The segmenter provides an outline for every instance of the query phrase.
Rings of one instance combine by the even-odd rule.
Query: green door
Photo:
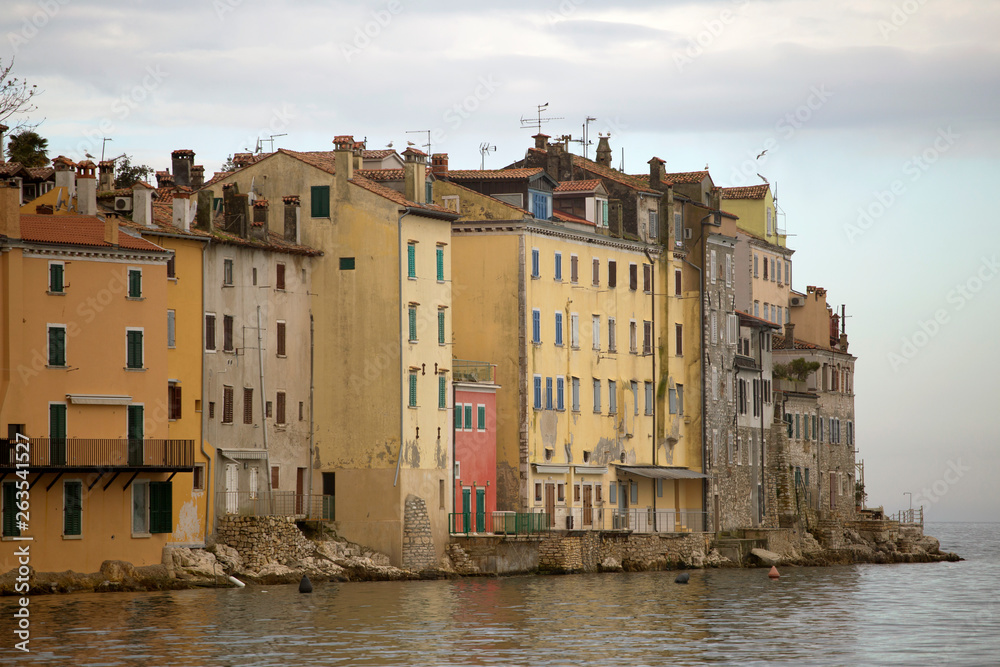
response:
[[[144,461],[143,450],[144,424],[144,411],[143,406],[131,405],[127,407],[127,414],[128,422],[127,426],[128,438],[128,466],[142,466]]]
[[[467,488],[463,488],[462,493],[462,521],[461,532],[469,533],[471,529],[471,489]]]
[[[486,488],[476,488],[476,532],[480,533],[484,532],[485,526]]]
[[[63,404],[52,404],[50,407],[50,425],[49,429],[50,443],[50,465],[66,465],[66,426],[67,406]]]

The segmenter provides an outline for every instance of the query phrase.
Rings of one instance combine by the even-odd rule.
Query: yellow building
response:
[[[786,236],[783,229],[779,228],[776,209],[770,187],[767,183],[754,186],[720,188],[720,193],[723,209],[739,217],[738,227],[769,243],[783,247],[786,247]]]
[[[7,435],[0,466],[5,477],[2,482],[3,541],[31,537],[31,566],[40,571],[96,571],[105,559],[122,559],[142,566],[161,562],[162,548],[171,541],[178,524],[173,499],[185,492],[179,483],[194,471],[194,439],[171,439],[168,393],[167,276],[168,250],[121,230],[116,219],[79,215],[20,215],[17,188],[0,188],[0,418]],[[0,555],[0,570],[7,571],[17,565],[11,548]],[[16,515],[22,501],[29,507],[27,519]],[[27,454],[17,443],[27,437]]]

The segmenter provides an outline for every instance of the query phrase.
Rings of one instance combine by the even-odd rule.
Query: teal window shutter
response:
[[[462,430],[462,404],[456,404],[454,410],[454,425],[456,430]]]
[[[311,202],[311,217],[330,217],[330,186],[312,186],[310,190]]]
[[[51,366],[66,366],[65,336],[66,330],[62,327],[50,327],[48,331],[49,333],[49,359],[48,364]]]
[[[438,312],[438,341],[440,345],[444,345],[446,341],[445,336],[445,312],[442,308]]]
[[[408,310],[409,340],[412,341],[417,341],[417,311],[416,306],[410,306]]]
[[[82,482],[67,482],[64,486],[64,521],[63,534],[72,536],[81,535],[82,529]]]
[[[416,247],[414,243],[409,243],[407,246],[407,262],[408,278],[416,278],[415,261],[415,251]]]
[[[62,293],[64,290],[64,282],[63,278],[64,274],[64,266],[61,264],[50,264],[50,280],[49,291],[56,293]]]
[[[444,270],[444,249],[441,247],[436,247],[436,255],[437,281],[445,281]]]
[[[477,411],[477,426],[478,430],[486,430],[486,405],[479,404]]]
[[[6,537],[20,536],[20,532],[16,520],[16,487],[14,482],[5,482],[2,486],[2,503],[3,507],[2,518],[2,535]]]
[[[465,429],[470,431],[473,427],[473,408],[472,404],[464,404],[465,422]]]
[[[409,396],[408,403],[409,407],[417,407],[417,377],[416,373],[410,373],[409,380]]]
[[[443,409],[447,407],[447,384],[445,375],[439,375],[439,408]]]
[[[172,482],[149,482],[149,503],[150,533],[173,533],[172,516]]]

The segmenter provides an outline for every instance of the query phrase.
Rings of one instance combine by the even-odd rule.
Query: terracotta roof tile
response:
[[[26,214],[20,217],[22,240],[40,243],[60,244],[110,248],[115,247],[105,241],[105,221],[95,216],[73,215],[48,215]],[[163,248],[143,239],[134,237],[123,231],[119,233],[119,247],[143,251],[166,252]]]
[[[361,169],[359,170],[354,170],[354,174],[359,174],[367,179],[378,182],[389,181],[401,181],[405,179],[405,174],[404,169]]]
[[[566,181],[561,181],[553,191],[554,193],[571,192],[591,192],[597,188],[601,183],[600,179],[586,179],[588,180]]]
[[[764,199],[769,189],[769,184],[760,184],[760,185],[737,187],[727,187],[721,188],[721,199]]]
[[[531,213],[525,209],[509,203],[484,194],[455,182],[449,182],[448,185],[453,188],[466,191],[472,194],[493,199],[497,203],[502,205],[527,217],[531,217]]]
[[[391,149],[383,149],[379,150],[362,150],[362,157],[365,159],[383,159],[395,153],[395,150]]]
[[[590,221],[578,216],[561,211],[555,210],[553,213],[553,218],[560,221],[587,225],[596,227],[596,223]]]
[[[709,171],[705,170],[703,171],[668,173],[666,174],[666,178],[676,184],[694,184],[701,183],[705,178],[709,176]]]
[[[486,170],[449,170],[448,177],[452,179],[465,180],[516,180],[528,178],[544,171],[541,167],[527,168],[521,168]]]
[[[420,204],[409,200],[403,195],[397,191],[370,180],[355,172],[355,176],[349,182],[361,187],[403,206],[426,210],[430,212],[447,214],[453,216],[458,216],[453,210],[442,207],[435,204]]]
[[[642,177],[632,176],[604,166],[590,160],[574,154],[572,158],[574,166],[576,166],[600,177],[613,181],[637,191],[661,194],[657,191],[650,188],[648,182],[648,178],[644,179]]]
[[[769,321],[756,316],[751,315],[742,311],[737,310],[736,312],[741,320],[753,325],[760,326],[765,326],[776,329],[781,328],[781,325]]]

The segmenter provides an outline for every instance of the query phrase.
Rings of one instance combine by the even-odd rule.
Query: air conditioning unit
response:
[[[688,240],[692,239],[693,233],[691,228],[684,228],[684,240]]]
[[[792,306],[800,306],[804,305],[804,297],[794,296],[790,298],[789,303]]]
[[[114,207],[116,211],[131,211],[133,208],[133,202],[132,197],[116,197]]]

